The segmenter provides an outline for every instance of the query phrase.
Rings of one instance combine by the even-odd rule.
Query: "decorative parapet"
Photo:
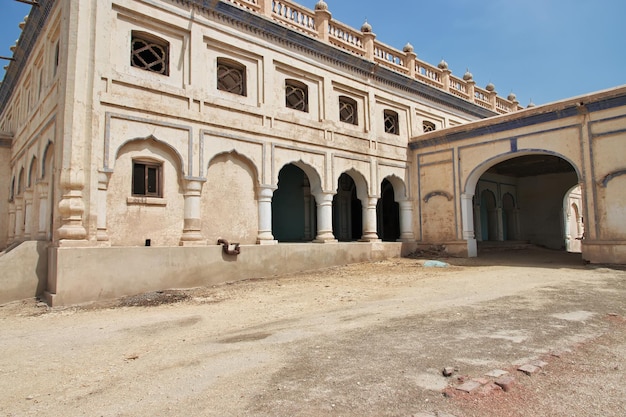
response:
[[[359,31],[333,19],[325,2],[320,0],[313,11],[290,0],[222,0],[263,15],[275,21],[339,48],[434,87],[490,110],[503,114],[523,109],[513,94],[507,98],[499,97],[491,83],[484,89],[476,87],[469,71],[461,78],[452,75],[444,60],[437,67],[419,60],[410,44],[399,50],[376,40],[376,36],[366,21]]]

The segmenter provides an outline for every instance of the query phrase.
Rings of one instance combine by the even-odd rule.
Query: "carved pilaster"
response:
[[[46,181],[39,181],[36,185],[37,192],[39,199],[38,227],[37,232],[37,240],[46,240],[48,235],[47,230],[49,215],[48,208],[49,210],[49,183]]]
[[[112,172],[111,170],[99,170],[98,173],[97,210],[97,224],[96,239],[99,241],[109,241],[107,226],[107,203],[108,185]]]
[[[60,185],[62,192],[62,196],[58,206],[61,226],[57,229],[56,234],[58,240],[85,240],[87,237],[87,233],[83,223],[83,218],[85,207],[83,199],[84,179],[84,174],[82,169],[69,168],[61,170]]]

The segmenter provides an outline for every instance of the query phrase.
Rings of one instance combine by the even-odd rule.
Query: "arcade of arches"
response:
[[[310,179],[302,169],[293,164],[288,164],[279,171],[278,187],[272,196],[272,233],[277,242],[310,242],[315,240],[317,228],[317,209],[316,198],[312,193]],[[359,241],[372,241],[371,231],[367,229],[369,212],[359,197],[355,181],[351,175],[343,172],[337,180],[336,192],[332,200],[332,229],[335,239],[342,242]],[[400,238],[400,206],[396,200],[393,186],[389,180],[383,179],[381,186],[381,197],[377,200],[375,212],[376,231],[375,240],[396,241]]]

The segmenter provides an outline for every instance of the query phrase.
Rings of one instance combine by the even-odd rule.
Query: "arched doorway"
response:
[[[278,188],[274,193],[272,200],[272,232],[276,240],[280,242],[308,242],[314,239],[316,231],[316,204],[315,199],[311,193],[311,186],[307,174],[300,168],[293,164],[289,164],[280,169],[278,180]]]
[[[566,194],[563,202],[564,216],[565,247],[568,252],[580,253],[582,250],[582,241],[584,233],[584,226],[583,217],[581,213],[581,209],[583,205],[581,188],[580,185],[576,185]]]
[[[386,178],[381,185],[381,197],[377,204],[377,235],[384,241],[395,241],[400,238],[400,226],[399,205],[395,200],[395,194],[393,186]]]
[[[362,214],[362,205],[357,196],[357,189],[356,184],[350,175],[343,173],[339,178],[337,192],[333,199],[333,235],[340,241],[355,241],[361,238],[363,229]]]
[[[466,236],[469,256],[476,256],[478,252],[475,241],[470,235],[472,229],[477,241],[486,240],[494,241],[519,240],[552,249],[565,249],[563,242],[563,198],[571,188],[579,183],[578,169],[563,157],[547,152],[543,153],[539,152],[517,156],[503,155],[485,163],[475,169],[466,182],[466,195],[462,207],[465,230],[469,231]],[[476,192],[474,216],[471,212],[472,207],[471,198]],[[486,193],[484,184],[488,184],[490,193]],[[495,217],[491,214],[493,209]]]

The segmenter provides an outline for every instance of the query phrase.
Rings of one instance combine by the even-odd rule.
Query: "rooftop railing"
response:
[[[443,59],[436,67],[418,59],[413,47],[408,43],[401,51],[376,40],[376,36],[367,22],[358,30],[333,19],[326,3],[322,0],[317,3],[313,11],[290,0],[223,0],[263,15],[275,21],[344,50],[362,57],[390,69],[414,78],[433,87],[446,91],[458,97],[501,114],[513,112],[522,109],[513,93],[506,98],[498,96],[494,86],[490,83],[483,89],[476,86],[472,74],[468,71],[460,78],[453,75]]]

